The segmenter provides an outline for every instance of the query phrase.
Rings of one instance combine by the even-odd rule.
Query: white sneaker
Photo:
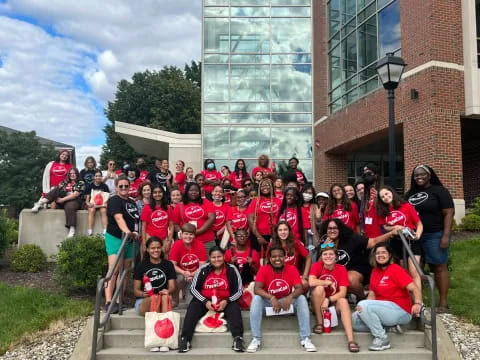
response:
[[[75,227],[73,226],[71,226],[69,230],[69,232],[67,236],[67,238],[71,238],[71,237],[75,236]]]
[[[159,348],[159,351],[162,352],[169,352],[170,348],[166,346],[163,346]]]
[[[261,340],[257,339],[258,338],[253,338],[251,341],[251,342],[247,348],[246,352],[252,353],[256,352],[261,345]]]
[[[87,231],[87,235],[89,236],[93,235],[93,230],[92,229],[88,229]]]
[[[158,347],[152,347],[151,349],[150,347],[150,352],[159,352],[160,350],[160,348]]]
[[[32,208],[31,207],[31,212],[34,213],[38,213],[41,208],[43,208],[43,204],[39,203],[41,202],[36,202]]]
[[[308,337],[305,338],[305,339],[301,341],[301,344],[304,349],[308,352],[316,352],[317,350],[314,344],[312,343],[310,338]]]

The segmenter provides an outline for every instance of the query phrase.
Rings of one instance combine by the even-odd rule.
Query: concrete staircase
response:
[[[331,334],[316,335],[312,333],[311,338],[318,351],[314,353],[307,353],[299,345],[297,320],[295,316],[264,317],[262,324],[263,334],[262,347],[255,353],[236,353],[231,350],[232,340],[230,332],[213,334],[195,333],[192,343],[192,351],[180,354],[175,349],[167,353],[152,353],[143,347],[144,341],[144,318],[136,315],[133,309],[125,312],[122,316],[113,315],[107,330],[103,335],[102,348],[97,351],[97,360],[138,360],[147,358],[167,357],[171,359],[178,359],[182,358],[214,360],[220,359],[231,360],[251,357],[256,359],[275,360],[296,358],[301,359],[369,359],[373,358],[398,360],[431,359],[428,337],[419,329],[417,320],[413,320],[405,329],[404,334],[389,333],[392,348],[386,351],[374,352],[367,350],[372,338],[369,333],[355,333],[355,338],[361,348],[360,353],[349,353],[347,349],[347,342],[341,325],[333,330]],[[248,311],[242,311],[245,332],[244,337],[246,347],[250,341],[251,337]],[[181,313],[181,325],[186,311],[184,307],[177,311]],[[314,318],[312,314],[311,318],[312,326]]]

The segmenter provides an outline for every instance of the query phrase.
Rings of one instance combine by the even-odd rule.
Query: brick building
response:
[[[313,2],[314,64],[314,135],[315,183],[319,190],[326,190],[332,182],[354,182],[366,162],[374,162],[379,166],[383,182],[388,182],[388,108],[386,92],[378,81],[375,71],[376,61],[388,52],[393,52],[408,64],[399,86],[395,92],[395,109],[397,148],[397,188],[403,190],[409,187],[411,170],[418,164],[427,164],[433,167],[454,198],[457,211],[457,220],[464,214],[464,210],[475,196],[480,196],[480,77],[477,38],[480,46],[479,0],[340,0],[318,0]]]

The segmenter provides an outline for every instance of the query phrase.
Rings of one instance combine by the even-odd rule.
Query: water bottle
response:
[[[211,299],[212,307],[213,309],[217,310],[218,306],[218,302],[217,291],[216,289],[213,289],[213,294]]]
[[[150,296],[154,295],[154,291],[149,277],[146,275],[144,275],[143,278],[144,287],[144,291],[147,292],[147,295]]]
[[[323,332],[326,333],[331,333],[331,314],[329,310],[328,309],[323,312]]]

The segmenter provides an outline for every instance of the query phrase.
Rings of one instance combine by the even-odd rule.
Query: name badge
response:
[[[372,217],[366,217],[365,220],[365,224],[367,225],[371,225],[373,224],[373,220]]]

